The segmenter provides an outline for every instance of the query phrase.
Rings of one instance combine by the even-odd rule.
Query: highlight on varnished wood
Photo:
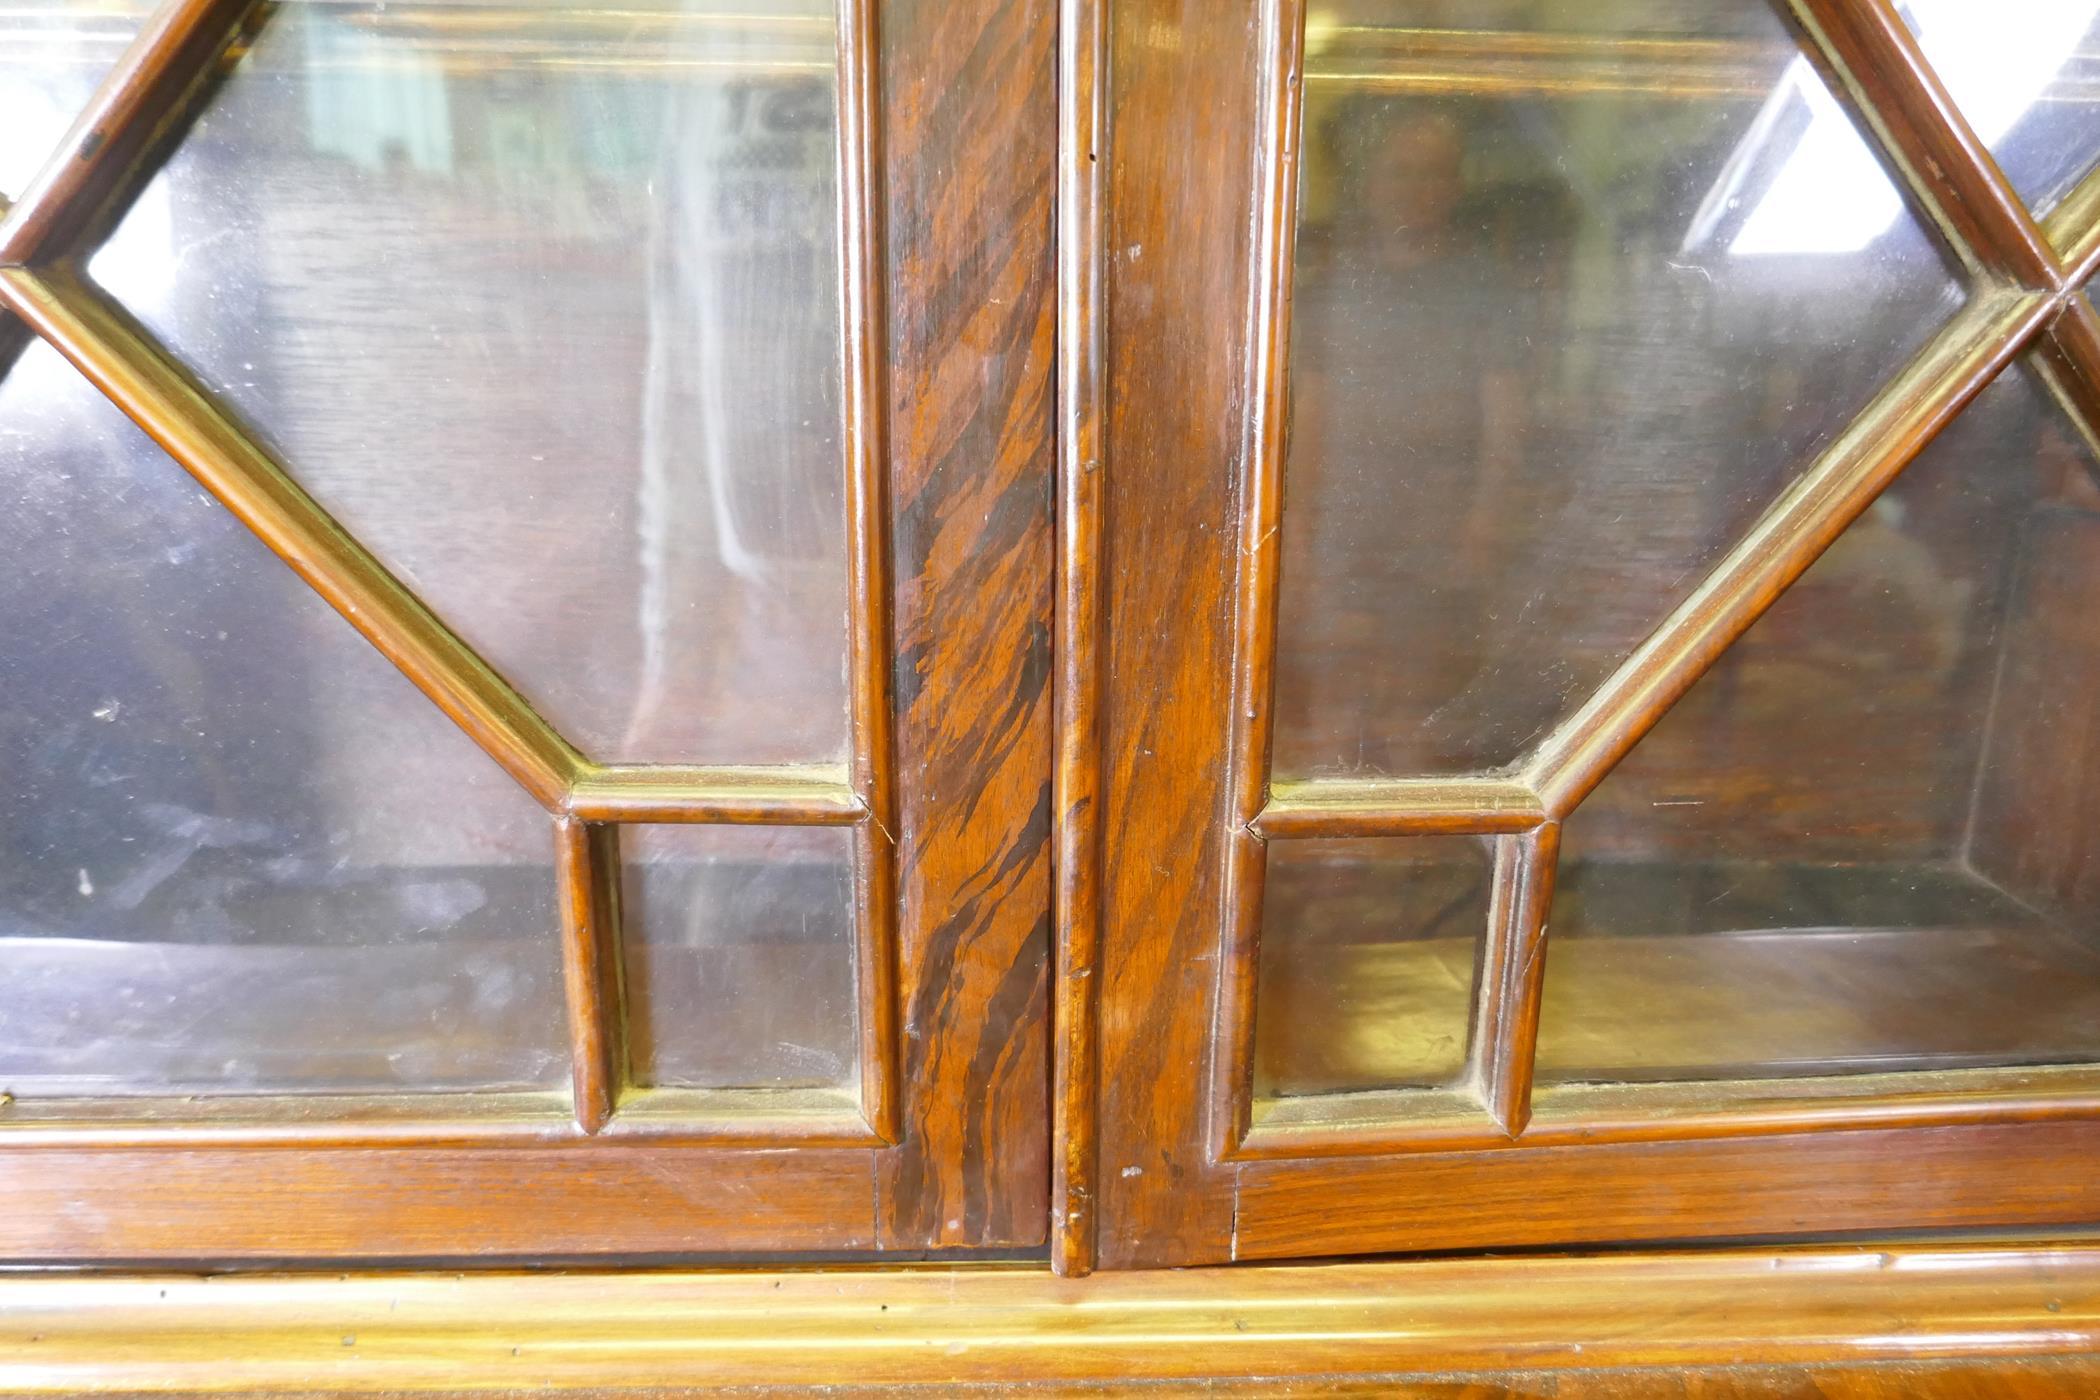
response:
[[[1051,1209],[1053,1266],[1065,1276],[1084,1276],[1097,1258],[1098,966],[1101,908],[1101,729],[1104,599],[1108,584],[1102,525],[1105,461],[1107,215],[1103,205],[1108,154],[1106,0],[1059,0],[1058,298],[1059,404],[1056,636],[1058,646],[1053,783],[1056,849]]]
[[[1838,77],[1837,94],[1872,131],[1885,158],[1891,158],[1903,183],[1920,202],[1964,262],[1992,277],[2034,290],[2055,290],[2061,276],[2054,253],[2030,213],[1946,89],[1891,0],[1790,0],[1791,8]]]
[[[1270,781],[1268,799],[1252,824],[1257,833],[1268,839],[1509,833],[1530,830],[1549,819],[1541,798],[1522,777],[1497,775],[1426,778],[1328,778]]]
[[[1468,1049],[1468,1077],[1496,1124],[1511,1135],[1523,1131],[1529,1116],[1546,956],[1546,919],[1551,904],[1559,847],[1560,827],[1550,822],[1526,832],[1495,838],[1487,928],[1475,981],[1476,1000]]]
[[[236,422],[122,311],[67,273],[0,269],[0,300],[17,312],[274,551],[542,804],[558,811],[583,758],[511,687],[302,489]]]
[[[2043,224],[2044,233],[2062,261],[2066,282],[2072,286],[2083,286],[2100,268],[2100,166],[2091,171],[2050,211]]]
[[[1393,1393],[1397,1377],[1526,1369],[1533,1382],[1509,1393],[1562,1394],[1585,1375],[1814,1362],[1866,1366],[1947,1358],[2087,1356],[2084,1378],[2100,1376],[2100,1246],[2070,1242],[1611,1253],[1557,1257],[1454,1259],[1118,1274],[1069,1281],[1019,1267],[629,1273],[445,1273],[13,1276],[0,1280],[0,1386],[76,1394],[282,1390],[404,1394],[475,1389],[546,1393],[820,1386],[1004,1386],[1316,1380],[1321,1393],[1351,1377],[1378,1378],[1376,1393]]]
[[[18,197],[0,227],[0,265],[18,266],[83,253],[98,220],[116,214],[128,200],[126,186],[145,177],[152,148],[188,117],[191,100],[207,84],[211,69],[257,4],[255,0],[166,0],[148,17],[41,171]]]
[[[1267,852],[1255,825],[1268,799],[1273,730],[1277,616],[1281,578],[1281,524],[1289,423],[1288,378],[1292,268],[1295,244],[1305,14],[1302,0],[1263,0],[1259,27],[1265,39],[1252,179],[1255,201],[1253,264],[1246,319],[1246,424],[1236,495],[1235,628],[1228,734],[1224,758],[1230,810],[1224,844],[1222,945],[1217,975],[1216,1041],[1211,1058],[1210,1152],[1218,1160],[1228,1159],[1246,1132],[1251,1117],[1256,997]]]
[[[1979,292],[1919,353],[1901,375],[1793,482],[1697,587],[1616,670],[1584,705],[1546,737],[1525,764],[1525,777],[1556,819],[1569,814],[1653,724],[1878,495],[1937,433],[1991,381],[2055,315],[2055,300],[2045,293]]]
[[[844,765],[604,765],[585,763],[580,767],[562,804],[567,815],[593,822],[704,823],[833,826],[850,825],[863,820],[868,812]]]
[[[880,38],[875,0],[840,0],[838,19],[839,220],[850,629],[851,778],[868,818],[856,828],[853,844],[862,1103],[875,1132],[894,1142],[900,1121],[896,1095],[899,1024],[896,931],[896,815],[891,681],[894,584],[890,556],[886,279],[882,182]]]
[[[598,1133],[611,1119],[627,1077],[619,892],[620,862],[617,828],[590,824],[569,816],[555,821],[556,852],[555,871],[562,918],[562,963],[570,1042],[574,1113],[578,1126],[586,1133]]]

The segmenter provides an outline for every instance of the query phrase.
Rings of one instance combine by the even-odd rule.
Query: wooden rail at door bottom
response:
[[[1780,1394],[1810,1367],[1818,1395],[2012,1394],[2020,1376],[2039,1377],[2025,1394],[2095,1394],[2100,1385],[2100,1239],[1957,1246],[1831,1247],[1226,1268],[1056,1278],[1037,1266],[694,1272],[167,1276],[17,1275],[0,1279],[0,1393],[402,1393],[740,1386],[1046,1384],[1379,1378],[1380,1393],[1460,1394],[1394,1384],[1394,1377],[1554,1371],[1552,1395],[1687,1394],[1688,1376],[1714,1368],[1779,1367],[1775,1390],[1741,1369],[1696,1389],[1702,1395]],[[1465,1394],[1543,1393],[1486,1385]],[[1989,1359],[1988,1384],[1977,1389],[1977,1362]]]

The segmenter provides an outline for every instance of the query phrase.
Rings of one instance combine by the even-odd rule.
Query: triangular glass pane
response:
[[[2022,371],[2011,371],[1980,397],[1658,724],[1567,823],[1551,929],[1538,1065],[1539,1082],[1764,1078],[2100,1059],[2100,660],[2100,502],[2082,442]]]
[[[23,0],[0,11],[0,197],[17,198],[49,158],[97,86],[133,38],[150,6],[141,0]]]
[[[700,0],[563,6],[296,0],[278,7],[178,151],[91,266],[92,273],[271,442],[291,473],[591,757],[609,761],[826,762],[845,755],[847,620],[836,194],[835,25],[829,0]]]
[[[2038,214],[2046,213],[2100,157],[2100,0],[1905,0],[1901,11],[1949,93],[2025,201]]]
[[[1283,528],[1275,766],[1280,776],[1462,772],[1510,763],[1593,690],[1817,451],[1839,432],[1959,303],[1949,269],[1772,11],[1759,4],[1556,3],[1453,19],[1451,7],[1422,0],[1317,0],[1309,9],[1302,188],[1291,332],[1292,427]]]
[[[559,1085],[567,1072],[549,830],[543,813],[388,663],[54,352],[35,341],[0,385],[0,559],[0,685],[7,695],[0,747],[0,1088],[25,1101],[57,1095],[376,1091]]]

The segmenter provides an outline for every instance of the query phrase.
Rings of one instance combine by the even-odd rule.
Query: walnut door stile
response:
[[[835,606],[844,626],[842,759],[754,763],[630,761],[565,739],[537,702],[544,676],[517,685],[423,599],[427,574],[361,542],[304,479],[303,439],[237,405],[81,269],[186,144],[215,130],[198,115],[242,81],[274,25],[310,22],[221,0],[167,0],[143,27],[43,170],[0,220],[0,310],[57,350],[302,578],[544,809],[569,1086],[561,1092],[251,1094],[219,1099],[0,1097],[0,1180],[32,1206],[0,1233],[0,1254],[15,1259],[643,1255],[1037,1245],[1045,1239],[1051,154],[1040,128],[1054,99],[1047,3],[991,13],[842,0],[766,30],[805,45],[812,25],[836,34],[835,57],[764,55],[669,70],[705,73],[709,67],[823,75],[834,136],[838,413],[845,592]],[[677,1066],[680,986],[642,941],[705,888],[663,874],[795,850],[803,886],[838,868],[850,1079]],[[355,29],[324,36],[351,71],[382,70],[382,38]],[[627,28],[637,44],[766,16],[696,16]],[[705,977],[800,975],[780,959],[738,954]],[[991,302],[1007,324],[961,334],[942,321]],[[922,93],[970,104],[972,120],[926,122]],[[450,21],[444,15],[403,17],[442,55]],[[532,71],[535,54],[496,35],[498,60]],[[434,109],[441,165],[455,141],[442,100]],[[584,159],[632,160],[618,148],[577,146]],[[772,116],[803,124],[816,120],[807,102]],[[767,1045],[706,1052],[739,1064]],[[1016,708],[1013,678],[1042,696]]]
[[[2046,1047],[2023,1060],[1950,1042],[1876,1064],[1790,1070],[1783,1060],[1739,1075],[1700,1066],[1622,1082],[1572,1069],[1570,1035],[1606,1033],[1570,996],[1692,953],[1622,954],[1592,936],[1554,957],[1550,929],[1580,939],[1583,902],[1615,898],[1592,833],[1628,830],[1627,787],[1690,759],[1683,733],[1756,681],[1771,688],[1790,674],[1745,671],[1759,657],[1786,659],[1810,604],[1840,593],[1907,511],[1934,510],[1932,548],[1974,554],[1961,542],[1955,482],[1990,481],[1992,463],[1963,460],[1994,439],[1983,428],[1963,437],[1956,427],[2019,414],[2037,424],[2060,409],[2049,453],[2095,442],[2100,321],[2083,282],[2100,265],[2100,169],[2032,207],[1997,163],[2010,127],[1971,127],[1974,74],[1934,66],[1932,30],[1919,36],[1886,0],[1794,0],[1715,13],[1621,6],[1637,41],[1614,37],[1608,15],[1562,33],[1440,29],[1409,5],[1271,0],[1255,14],[1140,3],[1112,13],[1107,202],[1110,399],[1106,534],[1067,571],[1107,570],[1101,872],[1099,1261],[1104,1268],[1191,1264],[1301,1254],[2090,1220],[2079,1158],[2100,1142],[2100,1051]],[[1680,582],[1641,606],[1655,619],[1542,712],[1528,739],[1424,766],[1382,757],[1305,768],[1305,669],[1284,674],[1291,627],[1342,604],[1313,589],[1292,517],[1322,506],[1317,478],[1292,484],[1285,458],[1336,431],[1325,403],[1309,414],[1293,324],[1306,322],[1304,272],[1355,277],[1319,313],[1369,295],[1363,268],[1342,260],[1338,176],[1304,174],[1322,145],[1371,120],[1380,101],[1408,114],[1392,161],[1422,192],[1388,221],[1446,217],[1446,283],[1468,283],[1471,263],[1504,269],[1502,284],[1563,297],[1565,269],[1524,263],[1527,285],[1505,261],[1521,256],[1554,196],[1524,182],[1525,142],[1590,142],[1581,200],[1640,199],[1634,176],[1614,176],[1607,126],[1542,116],[1604,96],[1649,104],[1656,148],[1695,124],[1667,103],[1734,104],[1724,135],[1743,130],[1761,97],[1760,139],[1811,141],[1816,160],[1855,158],[1840,147],[1859,139],[1893,185],[1889,221],[1858,235],[1764,218],[1788,197],[1784,168],[1758,172],[1766,147],[1739,145],[1719,180],[1738,181],[1735,199],[1709,194],[1685,248],[1654,273],[1622,273],[1611,296],[1622,322],[1636,312],[1697,335],[1707,323],[1674,307],[1697,304],[1696,237],[1792,259],[1733,274],[1845,266],[1856,236],[1881,280],[1853,293],[1871,301],[1875,333],[1913,338],[1850,356],[1858,399],[1823,401],[1840,390],[1807,379],[1790,390],[1827,419],[1792,459],[1707,487],[1763,496],[1711,503],[1686,495],[1645,498],[1691,513],[1718,547],[1672,566]],[[1467,641],[1468,572],[1529,577],[1518,540],[1535,508],[1521,493],[1471,518],[1442,518],[1383,548],[1434,604],[1402,598],[1450,627],[1449,642],[1420,631],[1385,684],[1411,705],[1445,662],[1481,668],[1435,716],[1446,727],[1526,704],[1521,651],[1484,662],[1483,641]],[[1955,860],[1984,862],[1971,904],[2019,900],[2005,879],[2087,898],[2075,836],[2040,833],[2040,811],[2091,829],[2075,797],[2008,785],[2037,772],[2008,711],[1972,752],[1978,774]],[[2057,456],[2038,462],[2047,508],[2063,513],[2054,574],[2008,564],[1974,606],[2075,588],[2078,513],[2092,508]],[[1539,379],[1533,398],[1575,425],[1610,424],[1629,408],[1612,385],[1564,360],[1560,380]],[[1569,559],[1561,577],[1503,601],[1588,642],[1576,605],[1620,607],[1610,594],[1585,594],[1582,579],[1608,569]],[[1960,953],[1991,944],[1891,866],[1888,898],[1913,891],[1916,913],[1887,915],[1891,938],[1924,921],[1912,942]],[[1914,692],[1952,716],[1979,685],[2042,705],[2010,653],[1954,673],[1968,691]],[[1712,415],[1717,390],[1655,373],[1643,388],[1680,422]],[[1438,337],[1506,335],[1515,357],[1553,332],[1472,330],[1455,310],[1409,323],[1433,356]],[[1528,201],[1496,224],[1436,180],[1499,179]],[[1413,1054],[1432,1035],[1446,1057],[1381,1084],[1333,1055]],[[1278,941],[1277,902],[1319,897],[1333,916],[1304,942]],[[1669,807],[1706,805],[1697,771],[1656,793],[1657,831],[1692,830]],[[1386,442],[1386,489],[1449,467]],[[2027,958],[2059,957],[2083,979],[2090,954],[2035,931]],[[1374,365],[1354,393],[1407,401],[1410,381]],[[1826,1000],[1873,1027],[1872,991],[1836,982]],[[1468,127],[1435,104],[1459,98],[1512,104]],[[1660,1039],[1679,1028],[1658,1021],[1643,1032],[1637,999],[1609,1033]],[[1783,793],[1843,792],[1841,762]],[[1336,660],[1313,678],[1337,694],[1364,680]],[[1792,958],[1835,957],[1859,939],[1802,942]],[[1591,519],[1648,508],[1639,496],[1602,497]],[[1286,1091],[1274,1055],[1307,1052],[1309,1065]],[[1400,925],[1399,942],[1352,944],[1357,926]],[[1458,137],[1482,136],[1452,177],[1439,163]],[[1897,1189],[1928,1155],[1938,1166],[1925,1194]],[[1561,655],[1534,621],[1531,659],[1539,668]],[[1389,713],[1394,751],[1429,743]],[[1775,863],[1770,899],[1806,898]],[[1861,855],[1828,879],[1880,879]],[[1660,182],[1674,200],[1698,195],[1681,171]],[[1360,853],[1393,852],[1394,871],[1378,875]],[[1482,428],[1483,475],[1505,471]],[[1976,804],[2014,804],[2013,829]],[[2051,391],[2053,411],[2021,386],[2031,376]],[[1324,123],[1316,134],[1305,104],[1320,93]],[[1600,322],[1593,285],[1575,311]],[[1327,220],[1308,251],[1301,219]]]

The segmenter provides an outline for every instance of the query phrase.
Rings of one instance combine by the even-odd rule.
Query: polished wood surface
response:
[[[1048,1165],[1052,524],[1055,339],[1055,6],[1048,0],[978,6],[906,0],[882,5],[890,278],[891,493],[898,586],[894,666],[897,718],[903,1107],[899,1147],[881,1159],[881,1239],[888,1248],[1040,1244],[1046,1237]]]
[[[1855,1367],[1998,1358],[1993,1370],[2052,1357],[2081,1358],[2088,1378],[2100,1337],[2100,1263],[2090,1245],[2038,1242],[2026,1248],[1843,1248],[1279,1267],[1058,1279],[1037,1267],[715,1273],[10,1278],[0,1281],[0,1392],[324,1389],[331,1393],[407,1392],[450,1387],[544,1392],[627,1387],[866,1387],[1235,1381],[1359,1384],[1387,1394],[1759,1394],[1757,1390],[1639,1390],[1620,1368],[1669,1368],[1646,1379],[1667,1388],[1697,1368],[1815,1366],[1840,1377]],[[1418,1392],[1398,1381],[1520,1369],[1531,1378],[1485,1378],[1472,1390]],[[1719,1384],[1753,1383],[1733,1370]]]
[[[1051,1213],[1053,1262],[1063,1275],[1084,1276],[1096,1263],[1098,1008],[1102,846],[1100,773],[1106,582],[1100,564],[1105,470],[1107,221],[1103,201],[1110,136],[1106,126],[1107,0],[1064,0],[1059,6],[1058,300],[1059,384],[1056,746],[1053,776],[1057,881],[1053,911],[1057,930],[1052,1020],[1054,1030]]]

